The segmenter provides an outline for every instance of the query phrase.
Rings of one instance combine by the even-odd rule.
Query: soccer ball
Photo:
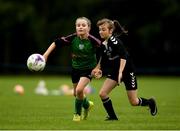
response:
[[[46,64],[45,58],[40,54],[33,54],[29,56],[27,60],[27,66],[29,70],[34,71],[42,71],[44,68]]]

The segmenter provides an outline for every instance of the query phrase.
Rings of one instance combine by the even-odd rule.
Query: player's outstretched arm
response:
[[[96,78],[98,79],[102,77],[101,64],[100,66],[101,60],[101,56],[99,60],[99,61],[95,68],[92,70],[91,75]]]
[[[43,56],[47,62],[48,57],[53,50],[54,50],[56,46],[55,42],[53,42],[48,48],[44,54],[43,55]]]

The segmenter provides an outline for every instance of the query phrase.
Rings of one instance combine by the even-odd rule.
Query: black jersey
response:
[[[134,71],[133,65],[128,52],[127,51],[121,40],[114,36],[112,36],[107,40],[109,41],[104,41],[101,46],[102,60],[103,60],[102,64],[106,63],[105,64],[105,66],[103,65],[100,66],[110,69],[116,68],[118,69],[117,72],[119,69],[120,63],[120,59],[125,59],[126,61],[126,65],[124,71],[125,72],[130,72]]]

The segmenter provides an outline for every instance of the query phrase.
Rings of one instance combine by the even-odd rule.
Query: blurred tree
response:
[[[179,67],[180,62],[176,60],[177,56],[180,56],[179,50],[179,42],[178,35],[180,19],[180,2],[177,0],[138,0],[134,1],[128,0],[79,0],[74,1],[70,0],[50,0],[52,1],[44,0],[26,0],[22,1],[18,0],[0,0],[0,44],[2,50],[0,53],[0,71],[2,72],[13,71],[22,69],[23,71],[25,66],[27,57],[33,53],[43,53],[49,45],[56,37],[69,34],[75,32],[75,27],[74,23],[77,17],[86,16],[92,20],[92,30],[91,32],[99,37],[96,25],[97,20],[105,17],[119,20],[121,24],[126,26],[129,30],[130,34],[130,44],[128,45],[137,67],[160,67],[164,66],[169,67]],[[66,61],[70,57],[69,53],[70,51],[69,47],[64,49],[58,49],[49,57],[52,57],[48,60],[49,65],[56,66],[65,67],[70,65],[70,61]]]

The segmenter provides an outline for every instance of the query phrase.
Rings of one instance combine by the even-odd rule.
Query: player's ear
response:
[[[113,34],[113,29],[109,29],[109,33],[112,34]]]

